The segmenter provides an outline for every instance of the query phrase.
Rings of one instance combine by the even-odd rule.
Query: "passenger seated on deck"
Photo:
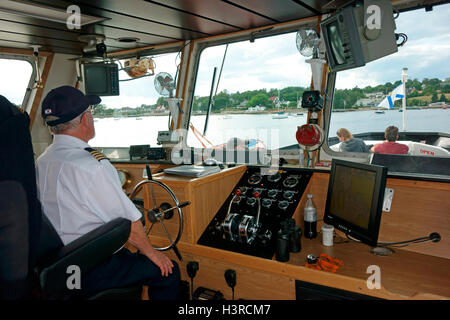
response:
[[[37,160],[38,195],[45,213],[60,236],[65,245],[94,229],[118,217],[126,218],[132,221],[128,242],[138,249],[140,253],[131,253],[127,248],[122,248],[106,261],[81,277],[81,294],[88,294],[108,289],[138,285],[147,285],[149,298],[153,300],[165,300],[180,299],[179,292],[180,277],[178,265],[161,252],[154,249],[144,231],[141,221],[141,214],[122,190],[116,170],[105,156],[89,147],[87,142],[95,136],[95,132],[92,109],[102,101],[98,96],[90,95],[85,96],[81,91],[69,86],[64,86],[49,91],[42,104],[42,117],[54,135],[54,141]]]
[[[398,133],[398,128],[394,126],[390,126],[385,129],[385,137],[386,141],[380,144],[374,145],[371,149],[372,152],[386,154],[408,154],[409,148],[407,145],[402,144],[395,142],[399,138]]]
[[[337,130],[337,136],[338,138],[341,143],[338,149],[342,152],[369,152],[370,146],[367,146],[363,140],[358,138],[354,138],[350,131],[345,128],[341,128]]]

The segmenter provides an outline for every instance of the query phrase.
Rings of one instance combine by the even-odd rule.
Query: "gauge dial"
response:
[[[274,189],[272,189],[268,191],[268,196],[272,198],[275,198],[277,196],[278,192],[278,190]]]
[[[245,195],[249,188],[244,186],[240,186],[242,187],[239,187],[239,191],[240,190],[242,195]]]
[[[285,191],[283,195],[283,197],[287,200],[291,200],[293,198],[294,194],[294,192],[292,191]]]
[[[267,180],[270,182],[274,182],[272,183],[278,182],[281,178],[281,174],[277,172],[277,173],[274,174],[267,177]]]
[[[254,188],[253,191],[253,193],[257,192],[258,193],[261,195],[263,191],[263,189],[261,188]]]
[[[250,198],[248,198],[246,202],[247,204],[248,205],[252,207],[256,204],[256,198],[252,197]]]
[[[270,199],[264,199],[262,202],[262,206],[266,208],[270,208],[272,204],[272,201],[274,200]]]
[[[298,178],[294,176],[290,176],[283,181],[283,186],[288,187],[286,188],[291,188],[295,187],[298,183]]]
[[[281,201],[278,203],[278,207],[283,210],[286,210],[289,205],[289,202],[287,201]]]
[[[240,196],[236,196],[235,198],[234,196],[233,203],[239,204],[242,199],[242,197]]]
[[[248,179],[248,183],[252,185],[255,185],[260,183],[262,179],[262,176],[259,174],[254,174]]]

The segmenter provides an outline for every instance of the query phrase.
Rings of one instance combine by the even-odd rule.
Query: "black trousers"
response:
[[[100,265],[86,275],[81,275],[81,289],[83,293],[96,293],[106,289],[126,287],[136,285],[145,285],[149,287],[148,290],[149,299],[154,300],[176,300],[180,299],[180,273],[178,265],[174,260],[173,263],[172,273],[165,277],[161,275],[160,268],[144,255],[137,253],[132,253],[127,249],[123,248],[115,254],[106,262]]]

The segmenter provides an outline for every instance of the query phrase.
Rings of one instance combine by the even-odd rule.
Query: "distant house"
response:
[[[158,105],[157,107],[156,105],[155,112],[160,113],[166,112],[166,110],[165,106],[161,105]]]
[[[265,107],[264,106],[260,106],[256,105],[258,106],[250,107],[246,110],[246,112],[250,112],[263,111],[265,110]]]
[[[372,93],[368,93],[364,95],[368,98],[377,99],[382,99],[384,96],[383,92],[374,92]]]
[[[433,102],[435,103],[431,103],[427,106],[433,107],[440,106],[447,106],[447,103],[445,102]]]
[[[377,100],[370,98],[364,98],[357,100],[354,106],[371,107],[373,107],[377,105]]]

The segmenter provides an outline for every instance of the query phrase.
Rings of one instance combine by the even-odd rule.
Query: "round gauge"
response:
[[[256,202],[256,198],[252,197],[248,198],[246,202],[247,204],[248,205],[252,207],[254,206]]]
[[[268,191],[268,196],[272,198],[275,198],[277,196],[278,192],[278,190],[274,189],[272,189]]]
[[[283,210],[286,210],[289,205],[289,202],[287,201],[281,201],[278,203],[278,207]]]
[[[248,179],[248,183],[252,185],[255,185],[260,183],[262,179],[262,176],[259,174],[254,174]]]
[[[302,97],[302,107],[305,108],[309,109],[311,108],[315,108],[320,110],[322,107],[322,103],[320,93],[317,91],[305,91],[305,92]]]
[[[257,193],[256,192],[260,194],[261,195],[263,191],[263,189],[261,188],[254,188],[253,191],[253,193]]]
[[[267,177],[267,180],[270,182],[276,183],[277,182],[281,179],[281,174],[277,172],[277,173],[274,174]]]
[[[298,181],[297,177],[294,176],[290,176],[283,181],[283,186],[288,187],[286,188],[291,188],[295,187],[298,183]]]
[[[294,194],[294,192],[292,191],[285,191],[283,195],[284,198],[288,200],[291,200],[293,198]]]
[[[249,188],[244,186],[240,187],[239,188],[240,192],[241,190],[242,195],[245,195]]]
[[[236,196],[235,198],[234,196],[233,203],[238,203],[236,204],[240,203],[241,199],[242,201],[242,197],[240,196]]]
[[[262,202],[262,206],[266,208],[270,208],[272,204],[272,201],[274,200],[270,199],[264,199]]]
[[[127,188],[127,187],[131,182],[130,175],[127,170],[119,169],[117,171],[121,185],[121,186],[123,189]]]

